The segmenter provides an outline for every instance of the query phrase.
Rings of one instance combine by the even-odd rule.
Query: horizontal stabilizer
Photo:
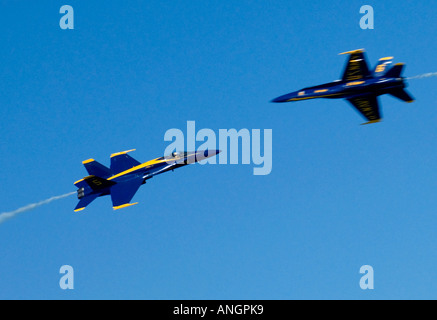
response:
[[[83,210],[88,205],[100,195],[98,194],[92,194],[87,196],[86,196],[81,199],[74,210],[76,212]]]
[[[75,182],[74,184],[77,188],[81,189],[79,188],[84,188],[88,186],[88,185],[84,179],[82,179],[80,180]]]
[[[388,92],[393,96],[403,101],[408,102],[410,103],[414,101],[414,99],[406,90],[402,89],[399,89]]]

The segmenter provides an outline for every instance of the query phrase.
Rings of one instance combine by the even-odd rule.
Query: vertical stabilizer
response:
[[[405,66],[405,64],[401,63],[397,63],[399,64],[395,64],[391,69],[389,69],[385,75],[385,77],[390,78],[400,78]]]

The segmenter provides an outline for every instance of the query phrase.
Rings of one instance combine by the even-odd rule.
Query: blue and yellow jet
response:
[[[369,121],[363,124],[373,123],[381,121],[379,106],[377,96],[385,94],[389,94],[401,100],[408,102],[413,102],[414,100],[408,92],[403,89],[406,87],[405,79],[401,75],[404,67],[404,63],[399,63],[388,69],[394,57],[389,57],[381,58],[373,71],[369,70],[363,48],[362,49],[341,53],[350,55],[341,79],[333,82],[312,87],[305,88],[276,98],[271,102],[289,102],[305,100],[317,98],[345,98]]]
[[[208,150],[193,152],[173,152],[171,156],[162,157],[143,163],[139,162],[126,153],[136,150],[135,149],[116,153],[111,155],[111,163],[109,168],[92,159],[82,161],[89,175],[73,184],[78,188],[77,195],[80,201],[74,210],[76,212],[82,210],[94,200],[101,196],[110,195],[112,200],[114,210],[119,209],[137,204],[138,203],[129,203],[141,185],[154,176],[180,167],[200,161],[218,154],[221,150]]]

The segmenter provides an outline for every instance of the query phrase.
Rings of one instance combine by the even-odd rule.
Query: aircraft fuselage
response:
[[[78,188],[78,199],[82,199],[88,197],[94,198],[109,195],[113,192],[113,188],[117,185],[122,186],[126,186],[126,189],[131,185],[139,186],[146,183],[146,181],[156,175],[185,166],[189,164],[192,164],[216,155],[221,150],[202,150],[194,152],[176,152],[169,156],[157,158],[144,163],[140,163],[123,171],[104,178],[97,176],[91,175],[74,183]],[[91,162],[95,162],[94,158],[83,162],[85,165]],[[84,207],[79,206],[76,211],[82,210]],[[122,195],[124,191],[120,191]],[[124,154],[125,152],[120,153]]]
[[[337,81],[313,87],[309,87],[284,95],[272,100],[272,102],[288,102],[299,101],[318,98],[328,98],[332,99],[337,98],[350,98],[371,93],[377,96],[386,94],[395,89],[402,89],[406,87],[403,77],[395,78],[378,77],[380,78],[359,79],[361,80],[344,82],[342,81]]]

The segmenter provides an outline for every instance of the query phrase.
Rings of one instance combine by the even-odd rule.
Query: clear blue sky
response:
[[[0,299],[19,298],[53,299],[131,298],[156,299],[353,299],[436,298],[437,276],[437,196],[437,113],[436,78],[410,81],[409,90],[418,101],[410,105],[384,95],[381,100],[384,122],[362,127],[363,118],[342,100],[315,100],[292,104],[271,104],[271,99],[294,90],[339,79],[346,57],[337,53],[365,47],[372,67],[380,57],[394,56],[396,62],[406,62],[406,76],[436,71],[436,1],[231,1],[172,1],[119,1],[108,3],[83,1],[1,2],[0,36],[1,118],[1,212],[75,190],[73,183],[87,174],[80,162],[91,157],[108,166],[110,153],[136,148],[132,155],[142,162],[162,155],[167,144],[163,136],[170,127],[185,130],[187,120],[194,120],[198,129],[273,129],[273,170],[269,176],[253,176],[251,165],[193,165],[152,179],[135,195],[136,206],[113,212],[109,198],[100,198],[79,214],[72,213],[77,201],[74,196],[25,213],[0,225]],[[59,8],[66,3],[75,9],[75,30],[59,29]],[[359,286],[361,265],[372,265],[375,272],[375,291],[362,291]],[[59,289],[60,266],[70,264],[75,270],[75,290]],[[375,30],[361,30],[359,8],[367,3],[375,9]]]

